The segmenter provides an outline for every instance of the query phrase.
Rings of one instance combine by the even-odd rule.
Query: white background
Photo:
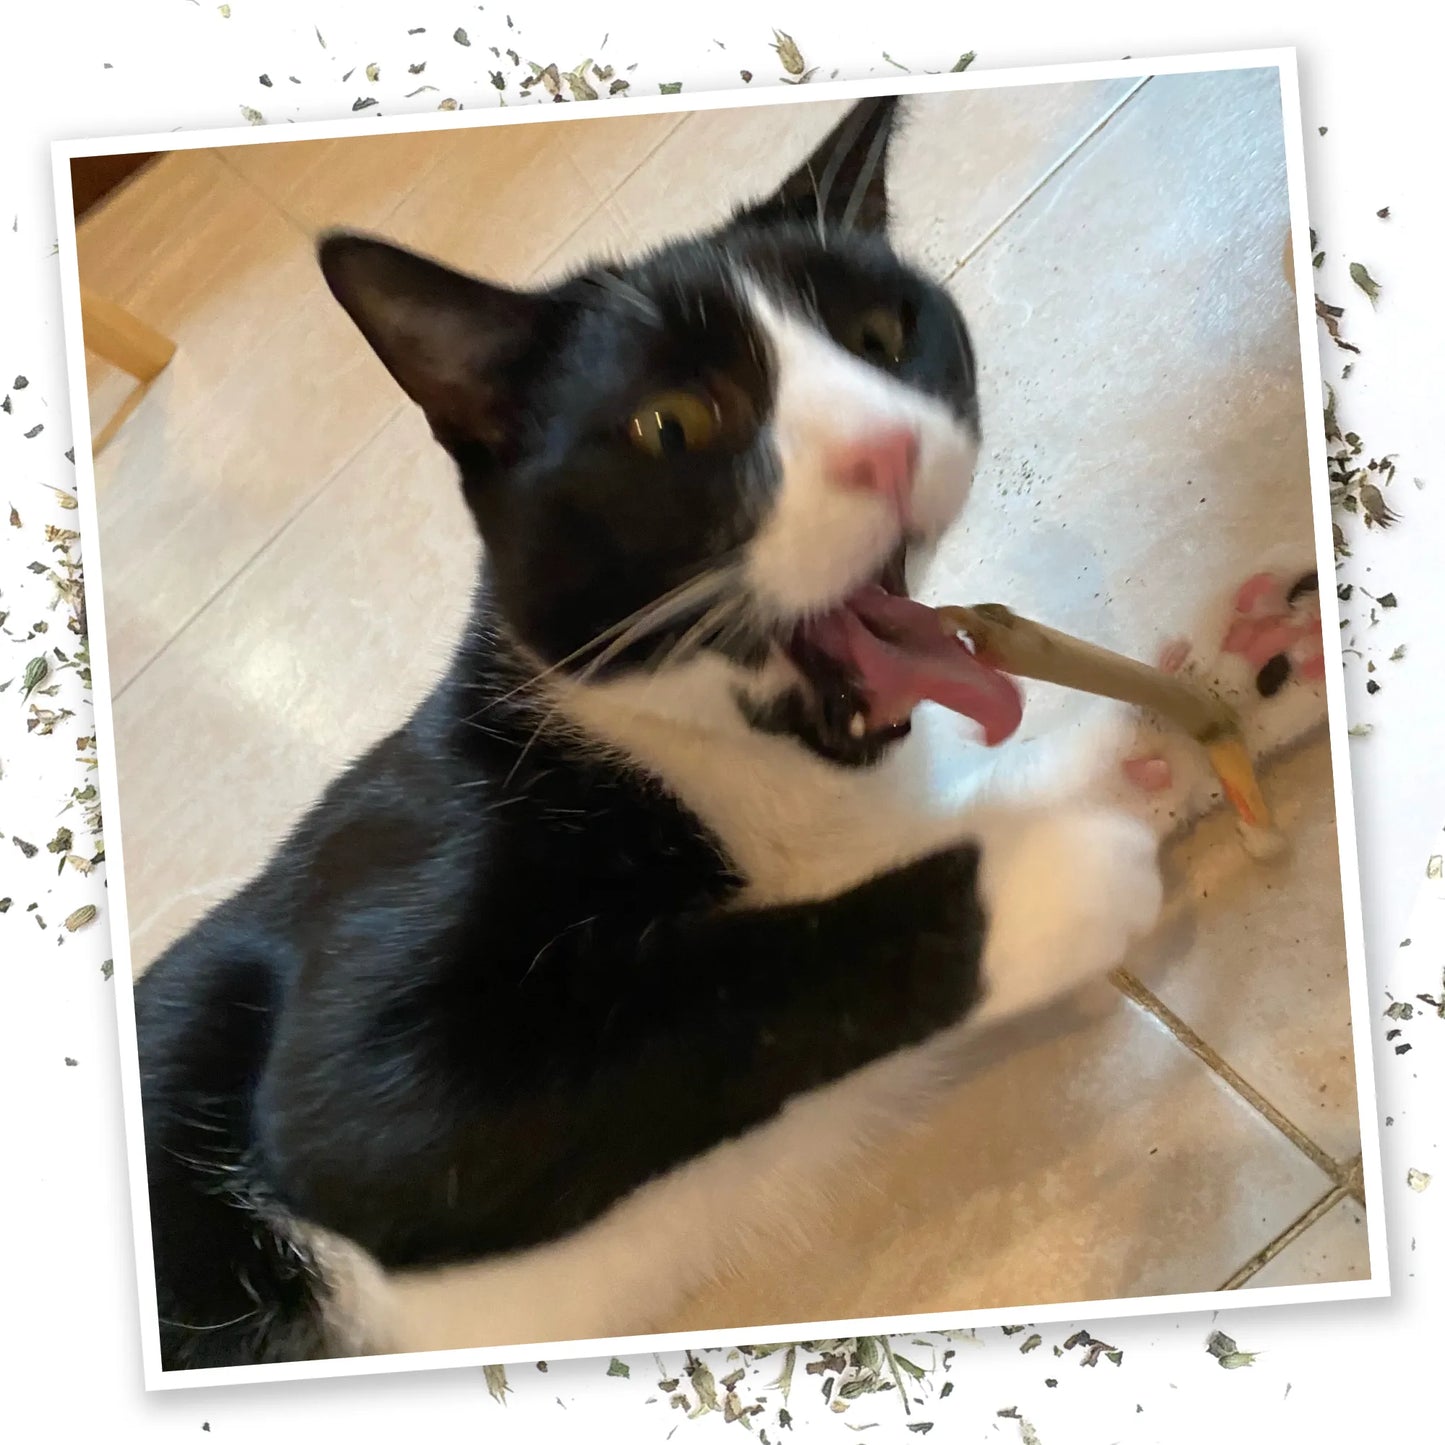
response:
[[[1378,698],[1364,698],[1362,667],[1350,672],[1351,721],[1374,726],[1352,744],[1376,1047],[1394,1297],[1387,1301],[1240,1312],[1216,1322],[1259,1356],[1250,1368],[1225,1372],[1204,1349],[1211,1317],[1143,1318],[1097,1329],[1125,1351],[1122,1365],[1085,1369],[988,1329],[959,1353],[951,1398],[929,1407],[937,1439],[1028,1440],[1021,1423],[996,1411],[1015,1406],[1042,1443],[1216,1440],[1438,1438],[1440,1340],[1445,1337],[1445,1161],[1440,1154],[1445,1020],[1418,1018],[1405,1056],[1383,1041],[1385,1002],[1440,988],[1445,929],[1410,911],[1431,855],[1445,842],[1445,446],[1435,422],[1445,372],[1436,265],[1445,221],[1437,143],[1441,21],[1413,19],[1415,7],[1218,3],[1206,11],[1144,3],[1032,4],[977,11],[900,0],[875,8],[736,0],[715,12],[637,0],[612,5],[514,0],[480,6],[431,0],[232,0],[229,19],[207,0],[74,0],[7,16],[0,41],[0,392],[20,373],[30,380],[0,424],[0,501],[22,512],[24,529],[0,525],[0,609],[29,625],[49,593],[25,568],[48,553],[35,539],[46,521],[75,525],[50,487],[73,488],[48,148],[50,140],[244,123],[241,106],[258,108],[270,123],[347,116],[358,96],[377,96],[356,125],[455,98],[466,106],[495,105],[490,44],[566,70],[588,55],[630,71],[634,95],[680,79],[685,91],[773,83],[783,74],[769,45],[774,25],[792,33],[819,79],[888,75],[882,51],[915,71],[946,69],[967,49],[981,68],[1295,45],[1300,50],[1312,222],[1329,257],[1317,280],[1325,298],[1348,307],[1347,332],[1364,350],[1340,395],[1340,418],[1374,453],[1399,452],[1398,527],[1362,539],[1342,576],[1401,602],[1370,640],[1375,651],[1408,646]],[[643,1404],[657,1377],[650,1362],[636,1362],[630,1381],[605,1376],[605,1362],[511,1370],[516,1389],[499,1407],[472,1371],[143,1395],[122,1148],[113,1009],[100,875],[57,877],[50,855],[24,861],[9,835],[44,844],[79,771],[71,738],[27,736],[17,683],[0,696],[0,892],[16,901],[0,919],[9,1265],[4,1318],[8,1410],[34,1440],[199,1438],[310,1440],[322,1432],[362,1441],[425,1436],[531,1440],[541,1431],[634,1442],[743,1427]],[[815,1390],[794,1391],[795,1434],[832,1440],[876,1418],[875,1440],[907,1439],[894,1397],[877,1397],[840,1418],[815,1408]],[[1345,276],[1346,261],[1365,261],[1383,289],[1373,311]],[[58,921],[86,900],[103,906],[99,921],[59,943]],[[21,671],[35,649],[0,637],[0,681]],[[84,706],[70,673],[53,705]],[[1405,1186],[1410,1167],[1437,1176],[1420,1192]],[[42,932],[23,909],[34,899],[52,926]],[[402,100],[420,79],[439,90]],[[418,55],[429,63],[421,78],[405,74]]]

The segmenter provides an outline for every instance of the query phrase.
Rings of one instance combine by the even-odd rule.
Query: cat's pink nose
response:
[[[904,427],[874,433],[867,438],[838,447],[827,459],[828,475],[838,486],[873,492],[883,497],[901,518],[906,516],[913,488],[918,456],[918,441],[915,432]]]

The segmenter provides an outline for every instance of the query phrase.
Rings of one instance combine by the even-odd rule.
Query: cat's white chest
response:
[[[746,880],[745,898],[753,905],[829,897],[935,849],[959,834],[961,809],[942,798],[930,765],[930,738],[910,737],[874,768],[847,769],[817,758],[794,740],[761,733],[744,724],[705,731],[629,709],[623,718],[593,696],[583,702],[586,723],[662,782],[721,844],[730,862]]]

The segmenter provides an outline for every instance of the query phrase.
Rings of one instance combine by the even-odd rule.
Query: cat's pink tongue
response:
[[[806,636],[813,645],[850,671],[869,698],[869,723],[876,727],[904,721],[919,702],[926,699],[968,717],[982,726],[985,745],[994,746],[1013,734],[1022,720],[1022,694],[1010,677],[976,657],[964,643],[942,630],[935,610],[910,599],[895,596],[878,587],[868,587],[848,598],[841,606],[807,624]]]

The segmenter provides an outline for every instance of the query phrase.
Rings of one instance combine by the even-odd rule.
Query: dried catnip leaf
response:
[[[12,527],[19,528],[23,525],[17,509],[12,504],[9,514],[9,520]]]
[[[620,1359],[613,1357],[610,1362],[606,1372],[609,1377],[630,1378],[630,1367]]]
[[[371,63],[366,66],[365,71],[367,79],[373,83],[378,83],[380,78],[379,65],[376,63]]]
[[[976,52],[970,51],[960,57],[958,61],[951,67],[951,73],[960,73],[966,70],[976,58]]]
[[[500,1402],[504,1402],[504,1396],[510,1389],[507,1378],[505,1366],[497,1364],[483,1365],[484,1378],[491,1397]]]
[[[565,78],[575,101],[595,100],[599,98],[598,93],[591,85],[586,78],[586,67],[591,64],[590,60],[584,62],[573,71],[566,73]]]
[[[739,74],[744,83],[750,83],[753,77],[753,72],[746,70],[740,70]]]
[[[1380,490],[1372,483],[1363,483],[1359,490],[1359,501],[1368,525],[1386,527],[1400,519],[1386,503]]]
[[[273,84],[268,74],[263,73],[258,76],[258,80],[260,84],[268,88],[272,88]]]
[[[805,72],[805,63],[796,42],[788,34],[775,29],[775,39],[774,48],[785,70],[789,75],[800,76]]]
[[[469,47],[471,43],[465,29],[459,27],[454,33],[452,39],[459,45],[465,47]]]
[[[98,911],[94,904],[86,904],[72,912],[64,921],[64,926],[68,932],[74,932],[87,925],[97,917]]]
[[[1427,862],[1426,879],[1432,881],[1442,879],[1442,869],[1445,865],[1441,855],[1437,854],[1431,856]]]
[[[682,82],[675,82],[663,83],[659,85],[659,93],[665,95],[675,94],[680,93],[682,86]]]
[[[21,696],[22,701],[26,700],[39,684],[45,679],[49,672],[49,666],[47,658],[42,654],[32,659],[27,665],[24,672],[22,682],[23,690]]]
[[[1356,262],[1352,262],[1349,267],[1349,273],[1351,278],[1355,283],[1366,295],[1372,304],[1377,304],[1380,293],[1380,289],[1363,264]]]
[[[700,1360],[690,1362],[688,1369],[689,1378],[698,1397],[698,1404],[689,1417],[694,1418],[708,1411],[719,1409],[715,1380],[708,1366]]]
[[[1407,1183],[1414,1192],[1423,1192],[1431,1182],[1432,1176],[1428,1173],[1411,1167],[1407,1172]]]
[[[249,123],[253,125],[260,125],[265,123],[264,117],[260,111],[246,105],[241,105],[240,110],[244,119]]]

